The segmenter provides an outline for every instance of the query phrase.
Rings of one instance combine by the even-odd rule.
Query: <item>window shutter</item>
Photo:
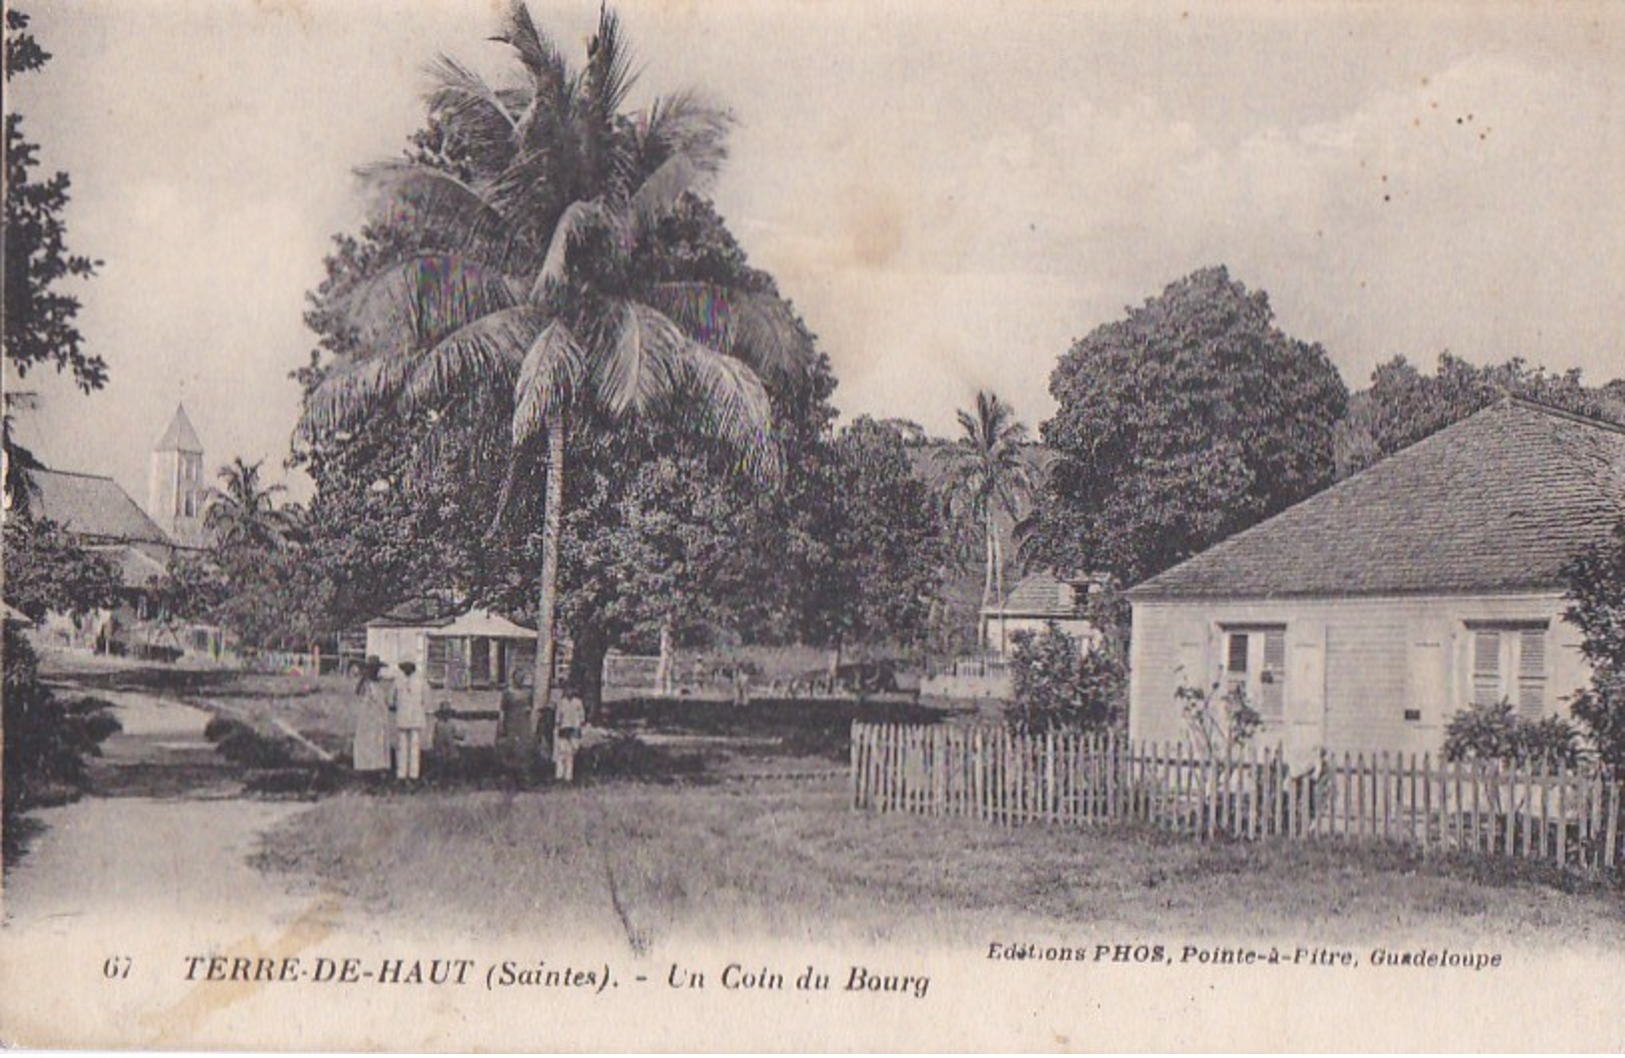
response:
[[[1278,721],[1284,718],[1286,667],[1286,648],[1285,629],[1266,631],[1263,636],[1263,662],[1260,677],[1260,695],[1259,710],[1265,718]]]
[[[1472,686],[1472,700],[1474,705],[1493,705],[1501,698],[1500,667],[1500,634],[1492,630],[1478,630],[1473,633]]]
[[[1517,703],[1520,714],[1530,719],[1538,719],[1544,707],[1546,675],[1546,635],[1544,629],[1528,629],[1520,632],[1520,644]]]
[[[446,639],[431,636],[427,638],[427,651],[426,680],[431,687],[440,688],[446,683]]]
[[[1249,637],[1244,633],[1230,633],[1228,637],[1227,662],[1226,671],[1235,674],[1245,674],[1248,670],[1248,659]]]

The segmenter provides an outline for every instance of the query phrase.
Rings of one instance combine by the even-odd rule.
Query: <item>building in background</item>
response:
[[[204,523],[209,490],[204,471],[204,447],[183,406],[178,405],[173,417],[155,445],[151,455],[147,512],[177,546],[185,548],[201,548],[205,546]]]

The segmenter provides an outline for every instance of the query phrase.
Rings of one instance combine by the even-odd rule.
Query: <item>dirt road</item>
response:
[[[280,926],[310,917],[313,894],[290,892],[249,865],[261,832],[309,806],[246,798],[238,770],[219,755],[203,735],[208,713],[148,691],[114,691],[97,688],[95,694],[112,702],[124,730],[104,742],[102,759],[93,763],[94,792],[75,803],[32,813],[31,822],[41,828],[29,841],[27,854],[6,871],[3,898],[5,929],[12,934],[77,934],[95,926],[124,931],[136,920],[181,921],[216,936],[236,925]],[[335,900],[317,897],[330,914],[339,911]]]

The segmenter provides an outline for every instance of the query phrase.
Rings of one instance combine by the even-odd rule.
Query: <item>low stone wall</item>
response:
[[[967,675],[946,674],[922,677],[920,687],[920,696],[959,700],[988,700],[1009,701],[1013,695],[1013,682],[1008,672],[995,674]]]

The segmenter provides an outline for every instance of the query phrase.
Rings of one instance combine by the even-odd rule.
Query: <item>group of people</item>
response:
[[[420,777],[423,736],[428,726],[427,687],[418,667],[410,660],[398,662],[395,676],[385,679],[386,665],[376,656],[369,656],[364,663],[356,689],[359,698],[352,755],[354,770],[366,773],[389,772],[392,761],[396,778],[402,781],[414,781]]]
[[[376,656],[366,658],[355,690],[358,698],[352,756],[354,770],[364,773],[388,772],[393,767],[397,780],[414,781],[420,778],[423,740],[429,724],[428,689],[423,673],[413,661],[403,659],[395,667],[395,674],[386,676],[387,665]],[[582,701],[573,695],[556,699],[542,726],[544,734],[551,733],[550,753],[557,781],[573,782],[575,757],[581,742],[586,717]],[[515,688],[516,700],[524,688]],[[504,715],[509,712],[504,694]]]

